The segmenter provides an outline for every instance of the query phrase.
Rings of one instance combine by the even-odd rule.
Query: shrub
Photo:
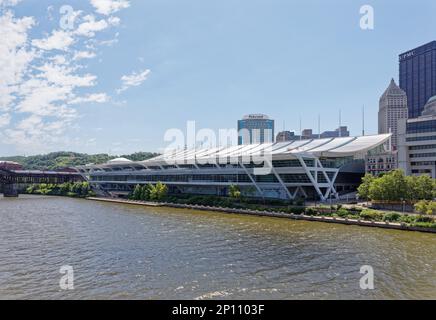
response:
[[[354,206],[353,206],[349,209],[351,212],[359,213],[363,210],[362,209],[358,207]]]
[[[350,216],[350,212],[347,210],[343,208],[340,208],[336,213],[339,217],[344,218],[346,218]]]
[[[318,210],[314,208],[310,207],[305,209],[305,214],[309,216],[315,216],[319,214]]]
[[[434,217],[426,216],[421,216],[423,215],[416,217],[416,220],[414,220],[418,223],[433,223],[435,222],[433,218]]]
[[[400,223],[401,222],[408,224],[412,224],[416,222],[416,217],[411,215],[402,215],[400,219]]]
[[[383,221],[388,222],[396,222],[400,220],[401,216],[401,214],[397,213],[385,213],[383,217]]]
[[[416,222],[411,225],[415,227],[428,228],[432,228],[436,229],[436,223],[432,222],[434,223],[426,222]]]
[[[360,217],[365,220],[374,221],[381,221],[383,218],[383,213],[373,210],[365,209],[367,210],[363,210],[360,214]]]

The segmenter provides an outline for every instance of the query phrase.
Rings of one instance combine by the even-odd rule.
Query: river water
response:
[[[398,299],[436,299],[436,235],[429,234],[260,217],[112,204],[62,198],[23,196],[18,199],[0,199],[0,299]],[[62,291],[59,285],[61,277],[60,268],[65,265],[72,266],[74,275],[74,290]],[[360,267],[370,265],[374,271],[374,290],[361,290],[360,285]]]

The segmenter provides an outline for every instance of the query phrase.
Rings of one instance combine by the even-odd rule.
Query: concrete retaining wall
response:
[[[405,224],[386,222],[377,222],[358,220],[329,217],[315,216],[297,215],[293,214],[264,211],[260,211],[243,209],[238,209],[193,205],[166,203],[158,203],[129,200],[116,199],[98,198],[87,198],[90,200],[124,204],[158,207],[167,207],[179,209],[187,209],[225,213],[230,214],[240,214],[279,218],[284,218],[298,220],[331,223],[335,223],[347,225],[355,225],[365,227],[373,227],[398,230],[423,232],[432,233],[436,233],[436,229],[430,228],[414,227],[408,226]]]

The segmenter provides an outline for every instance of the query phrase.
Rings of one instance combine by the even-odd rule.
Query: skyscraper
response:
[[[299,138],[299,136],[297,136],[296,137],[295,132],[287,131],[283,131],[278,133],[276,138],[276,142],[285,142],[294,140],[298,140]]]
[[[398,146],[398,119],[408,119],[408,114],[407,95],[395,82],[393,78],[388,87],[381,97],[379,103],[378,123],[379,129],[379,134],[392,133],[392,147],[395,151]]]
[[[436,95],[436,40],[429,43],[404,53],[399,56],[400,81],[399,85],[406,93],[408,98],[409,118],[415,118],[420,117],[426,103],[432,96]]]
[[[407,120],[405,119],[399,121],[399,151],[398,155],[399,161],[399,167],[405,171],[409,175],[428,175],[436,179],[436,95],[430,98],[425,106],[421,117]]]
[[[238,144],[240,145],[260,143],[265,143],[274,142],[274,120],[271,120],[267,115],[259,114],[253,114],[245,116],[242,120],[238,120],[238,131],[239,135]]]

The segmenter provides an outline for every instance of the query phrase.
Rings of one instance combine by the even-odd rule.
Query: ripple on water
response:
[[[45,299],[235,299],[350,299],[436,298],[436,237],[432,234],[426,234],[246,216],[178,210],[117,205],[70,199],[39,197],[22,197],[18,199],[0,199],[0,298]],[[360,269],[361,265],[372,265],[375,271],[376,289],[370,292],[359,289]],[[74,266],[75,291],[64,292],[59,289],[60,269],[64,265]]]

